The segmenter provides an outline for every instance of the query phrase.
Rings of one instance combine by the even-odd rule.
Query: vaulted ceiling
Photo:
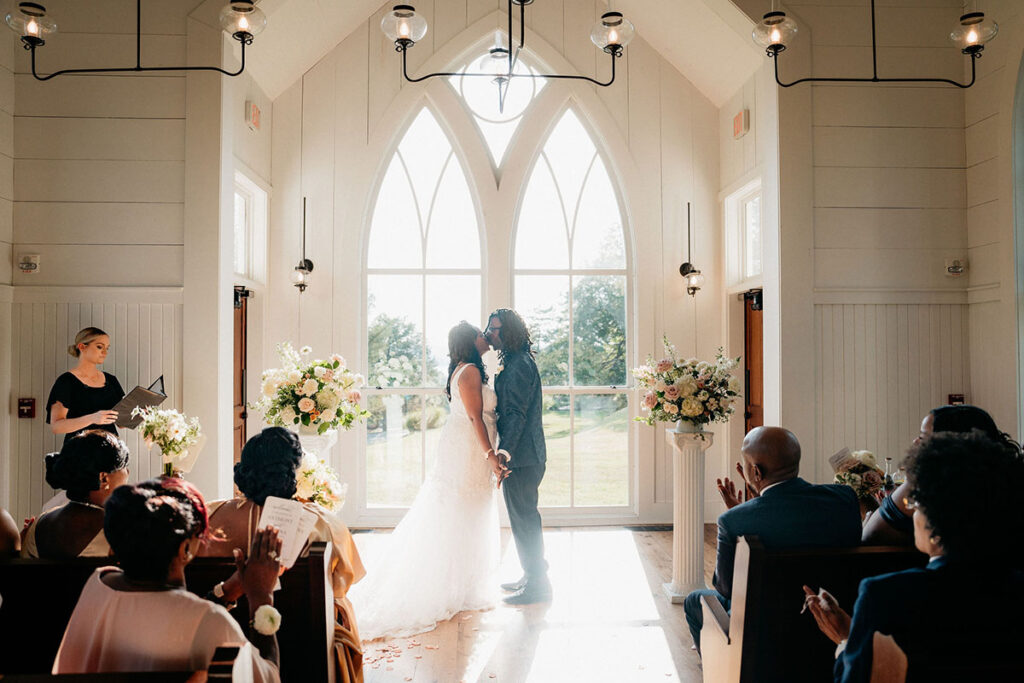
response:
[[[729,0],[612,0],[609,5],[625,14],[635,25],[638,33],[718,107],[738,89],[762,63],[764,56],[750,40],[751,20]],[[274,99],[382,6],[381,0],[263,0],[258,4],[268,16],[268,27],[247,53],[248,69],[269,97]],[[494,0],[495,10],[506,5],[502,0]],[[434,0],[440,2],[461,0]]]

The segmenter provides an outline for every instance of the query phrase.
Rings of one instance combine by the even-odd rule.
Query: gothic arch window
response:
[[[544,389],[544,415],[548,452],[548,468],[541,490],[541,506],[578,508],[627,506],[630,502],[629,405],[627,362],[630,337],[629,275],[623,213],[608,167],[589,133],[573,109],[567,109],[553,129],[529,173],[518,212],[514,242],[514,306],[531,325]]]
[[[447,331],[458,320],[480,321],[482,314],[481,240],[478,213],[463,167],[449,139],[430,110],[423,107],[410,124],[386,168],[373,209],[367,248],[367,408],[371,413],[367,426],[365,465],[367,507],[407,506],[412,502],[433,456],[440,429],[448,415],[448,404],[443,392],[447,376]]]

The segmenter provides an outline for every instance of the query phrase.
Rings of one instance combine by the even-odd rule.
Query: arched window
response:
[[[424,107],[413,120],[388,165],[377,196],[369,235],[367,257],[367,317],[368,419],[366,453],[366,498],[368,507],[410,505],[422,481],[449,409],[443,392],[448,371],[447,334],[451,326],[463,319],[476,323],[481,320],[481,250],[478,214],[461,164],[449,140],[430,111]]]
[[[531,327],[544,389],[544,416],[548,453],[547,472],[540,491],[542,507],[612,507],[629,505],[629,395],[627,391],[629,283],[623,213],[607,167],[590,135],[572,109],[566,111],[548,138],[529,175],[519,209],[514,248],[514,305]]]

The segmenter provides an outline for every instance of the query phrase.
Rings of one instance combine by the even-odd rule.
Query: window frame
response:
[[[724,219],[726,286],[731,289],[756,287],[760,285],[763,279],[764,265],[763,246],[764,200],[761,177],[757,176],[728,194],[723,201]],[[760,223],[762,234],[761,272],[748,275],[746,271],[747,256],[746,205],[755,198],[760,199]]]
[[[254,174],[237,162],[233,180],[232,207],[232,228],[234,232],[234,201],[236,196],[241,195],[245,203],[246,213],[244,232],[246,245],[244,252],[245,272],[239,272],[234,270],[234,244],[232,252],[232,271],[234,279],[242,284],[265,285],[267,280],[267,250],[270,204],[270,188]]]

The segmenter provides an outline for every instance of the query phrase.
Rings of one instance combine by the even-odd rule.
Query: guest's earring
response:
[[[929,540],[932,544],[936,545],[940,545],[941,539],[941,537],[934,535],[930,536]]]

